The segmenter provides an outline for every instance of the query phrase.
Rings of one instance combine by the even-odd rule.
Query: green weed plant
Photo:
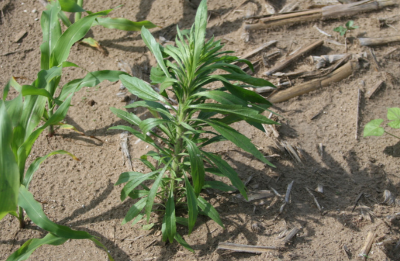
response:
[[[364,137],[373,136],[381,136],[385,133],[398,139],[400,139],[400,137],[397,136],[388,132],[382,127],[381,126],[384,121],[384,119],[374,119],[367,123],[365,127],[364,128]],[[400,129],[400,108],[396,107],[392,108],[389,108],[387,114],[387,118],[390,122],[387,125],[393,129]]]
[[[142,107],[148,109],[154,117],[142,120],[134,114],[121,109],[111,108],[113,113],[136,127],[124,126],[115,126],[110,129],[126,130],[156,149],[141,156],[140,160],[150,169],[150,173],[128,172],[122,173],[115,185],[124,184],[121,193],[121,200],[134,199],[135,203],[128,211],[122,223],[132,222],[132,226],[143,219],[148,223],[143,227],[148,229],[156,224],[150,222],[151,212],[157,212],[162,218],[161,224],[162,240],[171,242],[175,240],[191,251],[193,251],[177,230],[177,224],[188,227],[189,234],[193,231],[198,215],[207,216],[223,227],[218,211],[200,194],[204,188],[226,191],[238,190],[247,199],[246,188],[234,169],[218,155],[207,151],[206,146],[214,143],[228,140],[266,164],[273,166],[254,145],[251,140],[230,126],[234,123],[243,121],[263,131],[262,124],[277,124],[261,114],[272,105],[266,99],[244,87],[274,86],[264,79],[253,78],[241,70],[234,62],[244,62],[252,68],[251,62],[229,55],[232,51],[220,51],[224,46],[213,38],[206,40],[207,10],[207,2],[203,0],[198,8],[194,24],[190,30],[182,31],[177,28],[176,46],[168,45],[162,48],[146,28],[142,28],[141,33],[143,40],[154,56],[158,65],[152,68],[150,77],[153,85],[158,84],[160,92],[156,92],[151,85],[137,78],[121,74],[120,79],[130,92],[142,99],[125,107],[130,108]],[[220,181],[204,179],[207,174],[229,178],[231,185]],[[211,89],[210,84],[223,83],[218,89]],[[178,103],[177,109],[172,105],[171,98],[176,99]],[[152,185],[147,187],[149,179]],[[222,70],[225,74],[217,74]]]

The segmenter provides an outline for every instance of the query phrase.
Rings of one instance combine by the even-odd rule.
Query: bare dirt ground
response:
[[[166,244],[161,241],[160,226],[150,231],[142,230],[140,226],[120,225],[133,200],[119,201],[121,186],[113,186],[120,174],[128,170],[120,150],[120,132],[108,130],[112,125],[125,124],[110,112],[110,107],[123,108],[126,104],[117,95],[120,85],[107,82],[95,88],[85,88],[75,94],[66,122],[75,126],[88,135],[94,135],[103,142],[63,130],[55,137],[48,139],[43,135],[36,144],[31,155],[32,159],[57,149],[67,150],[81,159],[78,163],[65,156],[54,156],[46,161],[38,171],[30,187],[36,199],[42,202],[46,213],[51,220],[75,229],[84,230],[98,237],[116,260],[356,260],[369,232],[376,234],[368,260],[400,260],[399,248],[395,248],[400,237],[399,230],[400,221],[392,217],[400,211],[399,206],[382,205],[384,190],[390,190],[396,197],[400,192],[400,142],[389,136],[362,138],[362,130],[366,123],[375,118],[385,118],[387,108],[400,106],[399,83],[400,62],[398,50],[387,56],[387,52],[398,45],[372,48],[382,69],[376,71],[371,56],[366,59],[371,65],[356,72],[346,80],[276,105],[271,109],[281,115],[280,140],[303,148],[303,164],[295,162],[286,152],[278,151],[271,137],[242,123],[234,126],[251,139],[265,155],[279,154],[271,159],[276,168],[268,167],[230,143],[223,143],[208,149],[221,155],[237,170],[244,182],[252,177],[248,185],[250,192],[273,188],[284,195],[288,184],[294,181],[290,202],[278,216],[282,201],[272,197],[259,206],[238,200],[235,195],[206,190],[204,194],[218,210],[225,225],[225,230],[205,217],[199,219],[195,230],[189,237],[185,228],[179,228],[185,239],[196,250],[194,255],[177,244]],[[253,32],[246,43],[242,28],[246,13],[265,14],[265,0],[254,0],[244,5],[223,20],[223,15],[240,5],[243,0],[209,0],[210,19],[207,37],[214,35],[225,43],[224,50],[233,50],[241,55],[270,40],[278,40],[277,45],[265,51],[281,50],[283,54],[327,37],[313,28],[314,24],[335,37],[338,42],[345,42],[332,29],[350,20],[346,18]],[[39,69],[41,33],[39,17],[44,8],[39,1],[13,0],[2,9],[0,28],[0,86],[4,86],[11,76],[20,77],[19,82],[23,84],[34,80]],[[118,70],[117,61],[123,60],[131,65],[138,65],[146,78],[154,61],[137,32],[131,33],[96,27],[89,33],[109,51],[107,58],[94,49],[77,45],[73,47],[69,60],[89,71],[109,69]],[[157,39],[161,36],[173,41],[176,24],[181,28],[188,28],[194,20],[195,10],[178,0],[165,1],[161,0],[85,0],[86,10],[97,11],[125,4],[112,13],[112,17],[124,17],[133,20],[149,20],[164,28],[151,30]],[[368,37],[399,34],[400,23],[395,23],[390,27],[380,27],[377,18],[399,14],[400,8],[397,6],[370,13],[356,15],[350,18],[360,27],[349,34],[348,53],[369,53],[368,48],[360,46],[355,37],[362,34]],[[30,260],[107,260],[106,254],[89,241],[72,240],[61,246],[43,246],[32,255]],[[0,221],[0,259],[4,260],[28,239],[43,237],[46,233],[32,223],[25,230],[19,230],[17,220],[9,216]],[[301,230],[285,250],[260,254],[221,252],[216,250],[219,242],[266,246],[279,245],[281,232],[295,227]],[[358,88],[365,93],[380,80],[386,81],[384,87],[369,100],[362,94],[358,138],[355,139]],[[137,158],[151,148],[142,142],[137,144],[134,137],[129,138],[131,158]],[[321,47],[313,51],[313,55],[344,53],[344,47],[326,43]],[[313,70],[307,56],[282,71]],[[314,192],[323,209],[322,214],[305,188],[315,189],[319,184],[324,186],[323,196]],[[65,70],[63,82],[84,76],[84,71],[76,68]],[[278,10],[290,1],[270,1]],[[146,167],[134,160],[135,171],[146,171]],[[28,34],[18,42],[14,42],[16,35],[24,30]],[[301,10],[308,7],[313,1],[299,0]],[[262,65],[256,69],[256,76],[261,77],[266,68]],[[262,229],[255,233],[250,226],[257,222]],[[356,208],[352,212],[357,196],[363,194]],[[292,77],[291,84],[297,85],[301,80]],[[324,148],[322,156],[318,148],[321,142]],[[249,59],[256,62],[260,55]],[[278,79],[269,78],[276,84]],[[146,117],[145,111],[139,116]]]

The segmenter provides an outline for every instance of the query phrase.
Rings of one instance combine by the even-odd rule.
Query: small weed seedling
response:
[[[217,142],[229,140],[264,163],[273,166],[252,143],[250,139],[228,125],[243,121],[263,131],[262,124],[277,124],[261,114],[272,104],[260,95],[243,87],[273,86],[270,82],[249,76],[233,63],[237,61],[244,62],[252,68],[252,64],[246,60],[241,60],[234,56],[230,56],[231,51],[221,51],[222,45],[212,38],[206,42],[207,7],[206,0],[203,0],[198,8],[194,24],[190,30],[184,31],[177,30],[176,46],[169,45],[161,47],[147,29],[142,28],[141,34],[145,43],[156,58],[157,66],[152,68],[151,73],[152,84],[160,84],[158,93],[147,83],[137,78],[124,75],[119,77],[129,91],[143,100],[130,104],[125,108],[145,107],[154,117],[143,120],[131,113],[111,107],[112,112],[129,123],[138,127],[138,130],[128,126],[117,126],[110,128],[128,131],[143,141],[153,146],[156,150],[143,155],[140,159],[151,171],[146,174],[135,172],[122,173],[116,185],[126,183],[121,192],[121,201],[129,197],[136,201],[129,210],[122,223],[131,222],[135,224],[144,218],[147,222],[144,228],[149,229],[155,224],[150,222],[150,216],[153,211],[159,213],[162,218],[161,224],[162,240],[171,242],[175,240],[188,249],[193,251],[177,230],[177,224],[187,226],[189,234],[193,231],[198,215],[206,215],[222,226],[222,222],[216,209],[201,195],[202,189],[206,188],[226,191],[237,190],[247,199],[246,189],[235,170],[218,155],[207,150],[206,146]],[[231,182],[232,186],[220,181],[205,180],[206,173],[228,178]],[[209,89],[210,83],[223,83],[219,89]],[[171,105],[172,97],[178,101],[178,108]],[[214,74],[218,70],[225,71],[227,74]],[[151,187],[147,186],[149,180],[153,181]],[[206,102],[213,99],[213,103]]]
[[[334,28],[334,31],[339,33],[340,35],[344,37],[345,43],[345,50],[347,53],[347,33],[350,31],[358,28],[358,26],[355,26],[353,20],[349,20],[345,25],[345,27],[341,26]]]
[[[359,27],[354,25],[354,21],[352,20],[348,21],[345,25],[345,27],[341,26],[334,28],[334,31],[339,33],[342,36],[346,38],[346,33],[350,31],[358,28]]]
[[[386,131],[385,130],[381,125],[382,124],[384,120],[382,119],[374,119],[367,123],[364,129],[364,137],[371,136],[381,136],[385,133],[394,137],[398,139],[400,139],[400,137],[394,135]],[[393,108],[389,108],[387,114],[387,118],[390,122],[387,125],[393,129],[400,129],[400,108],[395,107]]]

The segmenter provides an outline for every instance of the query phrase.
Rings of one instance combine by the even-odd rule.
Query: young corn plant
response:
[[[149,29],[157,27],[149,21],[134,22],[128,19],[122,18],[106,18],[98,17],[94,22],[92,26],[100,25],[106,28],[113,29],[117,29],[127,31],[140,31],[141,27],[143,26]],[[68,18],[64,12],[70,12],[75,14],[75,22],[79,21],[82,17],[82,13],[92,14],[92,12],[83,9],[83,0],[58,0],[61,6],[61,10],[59,11],[58,16],[64,24],[68,27],[73,24]],[[81,39],[81,42],[86,44],[97,49],[107,55],[107,51],[101,47],[100,43],[92,38],[89,37]]]
[[[246,60],[242,60],[230,55],[231,51],[221,51],[223,46],[212,38],[206,42],[207,4],[203,0],[198,8],[194,25],[186,34],[177,29],[176,47],[170,45],[161,47],[147,29],[142,28],[141,34],[145,43],[156,58],[157,64],[151,71],[152,84],[160,84],[160,93],[156,92],[149,84],[137,78],[124,75],[119,78],[130,92],[142,99],[125,107],[130,108],[143,107],[148,109],[154,117],[143,120],[131,113],[111,107],[112,112],[129,123],[139,127],[135,129],[129,126],[116,126],[111,128],[128,131],[143,141],[153,146],[156,150],[143,155],[140,159],[151,171],[145,174],[137,172],[122,173],[116,185],[126,183],[121,192],[121,201],[129,197],[137,201],[129,210],[122,223],[133,221],[133,225],[143,218],[149,223],[151,211],[157,211],[163,216],[161,228],[163,240],[173,242],[174,239],[188,249],[194,251],[177,231],[177,223],[187,226],[189,234],[193,231],[198,215],[206,215],[222,226],[222,222],[216,209],[202,197],[201,192],[205,187],[225,191],[238,189],[247,200],[246,188],[233,168],[219,156],[206,150],[206,146],[217,142],[229,140],[264,163],[273,166],[252,143],[251,140],[228,125],[243,121],[263,131],[262,124],[276,124],[262,114],[271,104],[261,96],[243,87],[274,86],[266,80],[251,77],[233,63],[237,61],[247,63],[252,69],[252,64]],[[219,181],[205,181],[206,173],[229,178],[232,186]],[[209,89],[211,83],[222,83],[221,88]],[[178,100],[178,108],[174,107],[170,102],[172,98]],[[151,187],[147,186],[149,180],[153,181]],[[145,229],[151,227],[152,223],[145,225]],[[217,70],[226,72],[218,75]]]
[[[59,225],[51,221],[45,214],[40,203],[35,200],[32,193],[28,189],[34,174],[39,168],[41,163],[51,156],[57,154],[63,154],[68,155],[77,160],[72,154],[62,150],[55,151],[34,160],[26,170],[26,161],[30,154],[33,145],[41,133],[49,126],[61,121],[65,116],[71,101],[72,95],[68,97],[42,126],[39,126],[40,120],[43,114],[43,106],[41,109],[36,102],[39,97],[28,95],[23,98],[22,93],[12,100],[6,100],[11,83],[6,86],[0,105],[0,220],[4,218],[7,214],[11,214],[19,220],[20,228],[25,228],[25,213],[34,224],[48,232],[46,236],[40,239],[36,238],[27,241],[7,259],[7,261],[22,260],[28,259],[35,249],[44,244],[55,245],[59,245],[64,243],[70,239],[87,239],[91,240],[98,246],[106,250],[105,246],[100,243],[95,237],[86,232],[73,230],[68,227]],[[14,81],[13,86],[19,86]],[[111,261],[112,256],[108,255]]]
[[[36,81],[29,85],[18,86],[13,79],[10,83],[24,96],[29,95],[34,95],[37,111],[42,111],[43,114],[39,116],[47,121],[54,113],[56,107],[62,103],[68,96],[84,87],[93,87],[105,80],[114,82],[118,80],[120,75],[125,73],[118,71],[105,70],[101,71],[89,72],[83,79],[75,79],[65,84],[62,88],[61,92],[56,92],[60,82],[63,68],[70,67],[80,67],[77,65],[67,61],[72,46],[86,35],[93,23],[102,16],[106,15],[113,10],[108,10],[91,14],[70,25],[63,33],[62,31],[58,16],[61,11],[61,7],[60,3],[65,1],[53,1],[47,6],[48,8],[42,13],[41,20],[41,25],[43,36],[43,42],[40,47],[41,53],[41,70]],[[77,130],[72,126],[63,124],[59,122],[48,125],[48,136],[54,136],[54,125],[59,125],[63,128],[67,128]]]

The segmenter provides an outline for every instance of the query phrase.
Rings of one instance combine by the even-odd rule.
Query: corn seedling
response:
[[[55,245],[61,245],[69,239],[88,239],[92,241],[101,248],[106,249],[97,239],[86,232],[73,230],[68,227],[59,225],[51,221],[45,214],[40,203],[35,200],[32,193],[28,189],[34,174],[39,168],[42,162],[52,155],[59,154],[65,154],[77,159],[71,154],[62,150],[55,151],[48,154],[33,161],[25,171],[26,161],[30,154],[33,145],[44,129],[52,124],[56,124],[64,118],[68,110],[72,96],[67,97],[64,101],[42,126],[39,126],[40,120],[43,114],[44,107],[39,107],[37,101],[41,97],[34,95],[28,95],[23,98],[22,94],[12,100],[6,100],[11,83],[9,83],[5,89],[2,100],[0,100],[0,129],[1,133],[0,138],[0,221],[8,214],[15,216],[19,220],[20,228],[25,228],[25,220],[24,211],[34,224],[48,232],[46,236],[40,239],[36,238],[27,241],[7,259],[8,261],[19,260],[26,260],[32,254],[34,250],[44,244]],[[15,81],[12,86],[19,86]],[[108,256],[112,261],[112,256]]]
[[[56,90],[59,86],[63,68],[70,67],[78,67],[78,65],[67,61],[72,45],[84,37],[91,27],[95,20],[113,11],[109,10],[91,14],[70,25],[63,33],[58,19],[58,15],[61,11],[60,1],[55,1],[48,5],[48,9],[42,13],[41,20],[41,25],[43,36],[43,42],[40,47],[41,53],[41,69],[36,80],[30,85],[24,85],[19,88],[17,84],[12,86],[24,95],[34,95],[38,97],[35,100],[37,110],[43,113],[39,118],[43,117],[46,122],[52,116],[57,105],[61,104],[68,96],[84,87],[92,87],[97,85],[104,80],[108,80],[114,82],[118,80],[120,75],[125,73],[118,71],[111,71],[109,70],[90,72],[82,79],[74,79],[63,86],[60,94],[56,97]],[[59,122],[48,126],[49,136],[54,135],[54,125],[59,125],[64,128],[74,129],[74,127],[69,125],[64,125]],[[15,83],[15,81],[10,81],[11,84]]]
[[[157,27],[149,21],[134,22],[128,19],[122,18],[104,18],[100,17],[96,19],[92,25],[93,26],[99,25],[111,29],[117,29],[127,31],[140,31],[141,27],[143,26],[149,29]],[[61,20],[68,28],[72,23],[68,18],[64,12],[68,12],[75,13],[75,23],[79,21],[82,17],[82,13],[92,14],[92,12],[83,9],[84,0],[58,0],[61,6],[61,10],[59,11],[58,16]],[[92,38],[89,37],[81,39],[81,42],[97,49],[106,55],[107,51],[102,48],[99,42]]]
[[[206,215],[222,226],[222,222],[216,209],[202,197],[201,192],[205,187],[225,191],[237,190],[247,199],[246,188],[233,168],[219,156],[206,150],[205,146],[221,141],[229,140],[264,163],[273,166],[251,142],[252,141],[228,125],[243,121],[263,131],[263,124],[277,124],[262,114],[271,104],[261,96],[243,87],[273,86],[269,81],[249,76],[232,62],[243,62],[253,69],[251,62],[229,55],[232,51],[221,51],[222,44],[212,38],[206,42],[205,38],[207,19],[207,0],[203,0],[198,8],[194,24],[190,30],[181,31],[177,27],[176,47],[169,45],[161,47],[146,28],[142,28],[141,34],[145,43],[156,58],[157,66],[152,68],[151,73],[152,84],[159,84],[160,92],[156,92],[149,84],[135,77],[121,75],[120,79],[130,92],[142,99],[125,107],[128,108],[144,107],[148,109],[154,117],[142,120],[134,114],[111,107],[112,112],[129,123],[138,127],[138,130],[128,126],[117,126],[110,128],[128,131],[143,141],[153,146],[156,150],[143,155],[140,159],[151,171],[146,174],[135,172],[122,173],[116,185],[126,183],[121,192],[121,201],[129,197],[137,201],[129,210],[122,223],[133,221],[133,225],[143,219],[149,223],[151,212],[156,211],[163,216],[161,228],[163,240],[172,242],[175,240],[191,251],[194,251],[177,231],[177,223],[188,227],[189,234],[193,231],[198,215]],[[206,173],[229,178],[232,186],[220,181],[205,181]],[[212,83],[222,83],[222,87],[213,90],[207,87]],[[176,99],[179,105],[176,109],[169,101]],[[148,179],[153,181],[151,187],[146,186]],[[218,69],[228,73],[215,74]],[[153,222],[144,227],[151,227]],[[212,99],[213,103],[205,102]]]
[[[381,136],[385,133],[398,139],[400,139],[400,137],[399,137],[388,132],[382,127],[381,126],[384,120],[382,119],[374,119],[367,123],[364,129],[364,137],[371,136]],[[387,125],[393,129],[400,129],[400,108],[399,108],[393,107],[395,108],[389,108],[387,114],[387,118],[390,122]]]

